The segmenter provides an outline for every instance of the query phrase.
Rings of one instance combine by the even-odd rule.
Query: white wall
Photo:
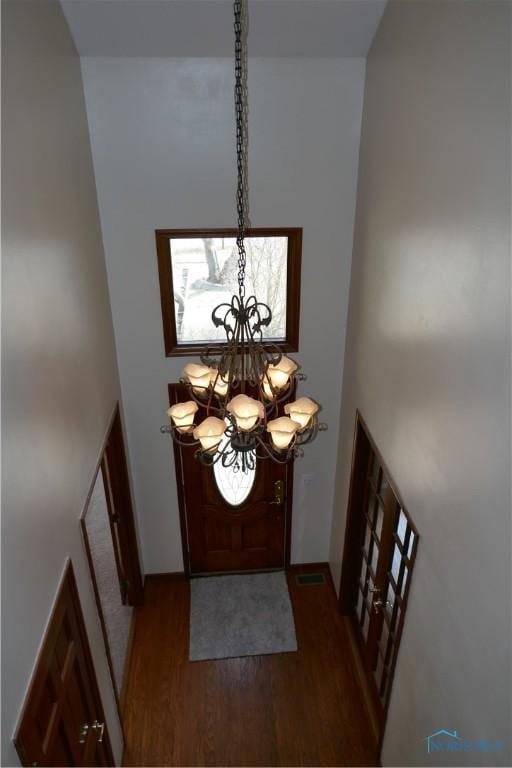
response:
[[[155,228],[234,226],[235,186],[233,86],[233,65],[231,59],[82,59],[86,97],[114,323],[145,568],[149,572],[181,570],[182,562],[175,482],[170,441],[158,432],[168,406],[167,383],[178,379],[186,358],[165,359],[154,235]],[[344,338],[352,239],[365,60],[251,59],[249,65],[251,218],[253,226],[300,226],[304,227],[300,361],[310,378],[301,388],[322,402],[331,431],[321,435],[296,465],[292,561],[326,561],[331,523]],[[312,473],[315,479],[307,491],[301,483],[302,473]]]
[[[3,354],[2,643],[2,766],[20,763],[10,740],[67,556],[72,558],[108,725],[117,762],[121,757],[121,735],[95,602],[78,522],[114,404],[119,394],[107,285],[79,63],[58,1],[2,3],[3,78]]]
[[[332,565],[339,580],[355,410],[359,407],[386,461],[421,536],[382,754],[383,765],[447,764],[448,755],[426,755],[424,737],[441,728],[456,729],[464,739],[504,739],[504,750],[495,754],[461,753],[449,763],[510,765],[511,704],[510,623],[511,600],[510,395],[510,5],[506,2],[391,2],[387,7],[367,62],[356,228],[345,363],[338,478],[331,551]]]

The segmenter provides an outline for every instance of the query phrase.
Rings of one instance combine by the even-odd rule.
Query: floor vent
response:
[[[323,573],[305,573],[296,575],[296,581],[299,586],[309,585],[326,584],[325,574]]]

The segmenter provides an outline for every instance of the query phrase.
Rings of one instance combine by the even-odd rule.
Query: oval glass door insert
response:
[[[244,472],[235,465],[227,467],[222,466],[222,461],[218,461],[213,467],[215,480],[219,491],[223,499],[231,506],[239,506],[247,499],[254,485],[256,472],[256,468],[248,470]],[[223,448],[227,438],[223,437],[220,445],[219,450]]]

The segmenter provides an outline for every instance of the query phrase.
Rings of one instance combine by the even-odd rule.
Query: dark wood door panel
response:
[[[253,486],[248,496],[241,504],[232,506],[221,494],[212,468],[203,466],[195,457],[196,448],[174,445],[182,535],[184,539],[184,559],[191,573],[200,573],[284,568],[289,563],[293,469],[293,465],[279,465],[270,460],[258,461]],[[182,384],[169,384],[169,395],[171,404],[187,399],[187,388]],[[276,483],[281,483],[284,490],[282,501],[276,504]],[[198,411],[198,421],[205,415]]]
[[[119,405],[116,409],[107,441],[101,466],[107,500],[112,537],[123,603],[135,606],[143,603],[143,587],[134,518],[127,461]]]
[[[89,647],[72,567],[69,562],[57,599],[29,689],[15,738],[15,744],[23,765],[36,766],[105,766],[114,764],[109,736],[105,726],[104,714]]]
[[[191,565],[193,571],[203,572],[229,570],[242,570],[264,568],[283,567],[283,557],[285,532],[284,515],[266,503],[260,502],[244,514],[231,514],[227,511],[210,506],[199,509],[190,530]]]

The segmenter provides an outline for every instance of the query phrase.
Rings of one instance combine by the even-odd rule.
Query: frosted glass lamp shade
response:
[[[287,416],[285,416],[269,421],[267,425],[267,430],[270,434],[272,443],[277,450],[286,450],[290,445],[296,432],[300,429],[300,425]]]
[[[195,413],[198,411],[198,405],[193,401],[187,401],[187,402],[175,404],[167,410],[167,414],[174,424],[179,433],[189,433],[193,430]]]
[[[301,430],[307,428],[310,424],[313,417],[319,410],[319,405],[314,401],[307,397],[301,397],[295,401],[284,406],[285,413],[289,415],[291,419],[299,424]]]
[[[210,367],[200,364],[188,363],[183,370],[183,374],[196,392],[204,392],[209,387],[210,381]]]
[[[193,432],[193,435],[195,439],[200,441],[202,450],[211,453],[215,453],[222,439],[226,426],[224,421],[216,417],[208,417],[195,428]]]
[[[273,396],[270,382],[275,392],[284,389],[288,384],[290,376],[298,369],[297,363],[284,355],[277,365],[269,365],[264,376],[263,387],[264,395],[271,400]]]
[[[215,393],[220,397],[225,397],[228,391],[228,381],[222,377],[219,373],[217,369],[213,368],[214,369],[210,369],[210,381]]]
[[[234,416],[238,428],[242,431],[249,431],[253,429],[264,415],[264,407],[261,402],[243,394],[239,394],[230,401],[227,406],[227,410]]]

